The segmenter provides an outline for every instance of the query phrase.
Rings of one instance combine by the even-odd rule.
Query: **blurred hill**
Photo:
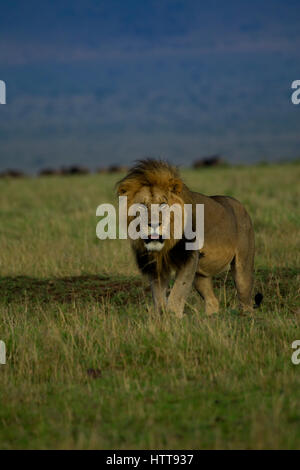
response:
[[[299,156],[300,107],[291,104],[291,82],[300,77],[299,49],[300,3],[280,0],[262,2],[214,2],[206,5],[191,1],[139,2],[135,1],[123,2],[115,0],[111,2],[87,2],[45,1],[42,5],[34,1],[8,3],[2,7],[0,49],[0,77],[7,83],[7,105],[0,107],[0,170],[11,166],[30,171],[75,164],[95,168],[115,162],[124,165],[144,156],[163,156],[178,164],[189,165],[200,155],[220,154],[229,156],[230,163],[244,163],[294,158]]]

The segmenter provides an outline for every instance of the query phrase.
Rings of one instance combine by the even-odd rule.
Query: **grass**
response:
[[[291,364],[292,342],[300,338],[299,267],[299,185],[300,165],[276,165],[269,166],[218,168],[183,172],[184,179],[191,188],[207,194],[227,194],[238,198],[246,205],[254,221],[257,248],[255,290],[264,292],[263,306],[252,316],[240,316],[236,310],[236,296],[230,276],[222,275],[215,280],[216,292],[221,302],[221,314],[205,317],[202,302],[194,291],[191,295],[182,321],[168,315],[158,319],[152,312],[149,288],[138,272],[127,241],[101,241],[96,238],[96,207],[103,202],[113,202],[116,175],[101,175],[0,180],[0,339],[6,342],[8,364],[0,366],[0,448],[5,449],[150,449],[240,449],[300,449],[300,366]]]

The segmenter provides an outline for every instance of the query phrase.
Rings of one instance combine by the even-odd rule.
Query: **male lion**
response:
[[[170,239],[164,239],[163,234],[166,228],[162,224],[161,218],[154,224],[150,217],[139,230],[147,236],[131,241],[139,269],[150,278],[155,309],[159,311],[166,310],[174,312],[178,317],[182,317],[186,299],[193,284],[205,302],[205,313],[210,314],[219,311],[219,303],[213,292],[212,277],[226,269],[230,263],[236,287],[241,311],[252,311],[252,303],[251,299],[253,283],[254,249],[254,233],[250,217],[241,203],[232,197],[222,196],[208,196],[190,191],[180,178],[177,169],[162,161],[149,159],[139,161],[118,184],[118,192],[120,196],[127,196],[128,206],[135,204],[145,205],[151,218],[151,204],[158,204],[162,211],[165,206],[192,204],[194,221],[196,204],[204,204],[204,246],[199,250],[186,250],[186,240],[183,230],[184,223],[181,229],[182,239],[175,239],[172,232],[174,228],[174,217],[172,211],[170,222]],[[171,276],[175,270],[176,276],[174,285],[167,299],[167,290]],[[257,294],[256,301],[258,305],[262,298],[261,294]],[[127,225],[133,220],[133,216],[128,216]]]

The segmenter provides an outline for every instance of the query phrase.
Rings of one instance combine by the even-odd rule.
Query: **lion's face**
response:
[[[137,177],[125,177],[121,182],[119,186],[119,195],[127,196],[128,210],[134,204],[137,211],[134,215],[128,215],[127,222],[130,232],[130,225],[138,215],[140,217],[138,226],[139,236],[138,240],[133,240],[133,244],[148,251],[157,252],[170,249],[175,244],[174,235],[174,228],[176,225],[176,238],[181,237],[183,232],[183,208],[184,204],[180,195],[182,188],[182,182],[168,171],[157,174],[153,171],[146,179],[144,173],[142,179],[139,174]],[[177,218],[179,210],[181,211],[182,219]]]
[[[182,209],[183,203],[179,197],[175,195],[170,191],[165,191],[164,189],[157,186],[144,186],[133,196],[129,204],[136,204],[140,215],[141,213],[140,226],[140,236],[145,248],[149,251],[160,251],[164,248],[170,245],[170,241],[174,239],[174,212],[169,208],[175,204],[178,209]],[[128,216],[128,225],[134,218],[134,216]]]

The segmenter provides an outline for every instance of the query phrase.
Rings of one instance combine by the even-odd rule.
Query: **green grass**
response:
[[[291,364],[292,342],[300,338],[299,267],[299,233],[300,165],[275,165],[266,166],[207,169],[183,172],[184,179],[191,188],[207,194],[225,194],[234,196],[245,204],[254,221],[257,248],[255,290],[264,293],[263,305],[253,316],[241,316],[236,311],[237,301],[230,274],[219,276],[215,281],[215,290],[221,302],[221,314],[205,317],[202,302],[194,292],[190,295],[183,320],[166,315],[158,319],[152,312],[149,287],[139,274],[127,241],[101,241],[96,238],[96,207],[101,203],[114,201],[114,185],[119,175],[96,175],[77,177],[54,177],[22,180],[0,179],[0,339],[6,342],[8,364],[0,366],[0,449],[39,449],[63,448],[72,449],[134,449],[154,448],[165,449],[300,448],[300,366]]]

